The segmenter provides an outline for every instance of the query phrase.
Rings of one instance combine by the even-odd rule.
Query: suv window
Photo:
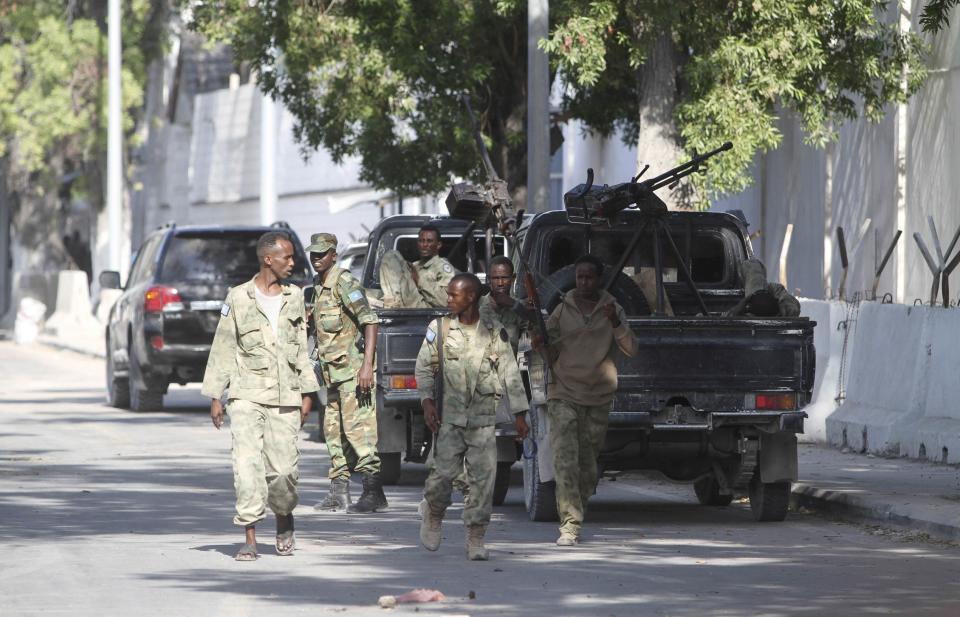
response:
[[[257,242],[263,231],[233,232],[181,232],[171,237],[158,276],[158,282],[164,283],[185,282],[222,282],[237,284],[250,279],[259,269],[259,262],[256,253]],[[303,278],[306,272],[305,256],[295,241],[295,262],[293,278]]]
[[[149,237],[139,251],[136,260],[128,278],[127,287],[131,287],[149,279],[157,256],[158,250],[162,243],[163,233]]]

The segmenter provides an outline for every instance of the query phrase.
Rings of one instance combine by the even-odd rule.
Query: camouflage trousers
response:
[[[551,399],[548,403],[548,414],[550,423],[549,438],[554,460],[556,487],[555,491],[561,531],[578,535],[583,522],[589,497],[595,493],[598,477],[598,456],[606,434],[611,404],[592,406],[579,405],[565,400]]]
[[[380,460],[377,452],[378,430],[375,403],[360,406],[356,396],[357,380],[349,380],[328,389],[329,400],[324,412],[323,423],[323,430],[330,461],[329,479],[339,478],[348,479],[352,471],[364,474],[380,473]],[[376,395],[375,383],[372,396]]]
[[[297,442],[300,425],[300,408],[291,406],[273,407],[239,399],[231,399],[228,403],[227,410],[230,420],[236,508],[235,524],[243,526],[253,525],[265,519],[267,505],[275,514],[284,515],[291,513],[298,504],[298,495],[297,491],[299,450]]]
[[[468,488],[468,495],[465,502],[462,517],[465,526],[487,525],[490,519],[497,464],[497,455],[495,429],[494,425],[477,428],[465,428],[442,423],[435,444],[435,462],[425,482],[424,498],[435,509],[445,509],[450,506],[454,479],[465,471]]]
[[[410,265],[399,251],[392,250],[385,253],[381,259],[380,268],[380,282],[383,295],[383,303],[385,308],[430,308],[430,306],[422,296],[410,272]]]

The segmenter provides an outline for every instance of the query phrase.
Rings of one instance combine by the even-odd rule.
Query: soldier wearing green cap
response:
[[[307,248],[311,263],[317,274],[315,278],[313,317],[316,331],[316,358],[319,362],[328,394],[323,423],[323,429],[330,460],[330,487],[328,496],[316,508],[323,510],[336,511],[345,509],[352,513],[367,513],[385,510],[388,506],[380,477],[380,462],[377,452],[377,419],[373,395],[375,354],[379,320],[369,305],[360,283],[349,271],[336,266],[337,238],[331,233],[318,233],[311,236],[311,243]],[[350,504],[349,481],[351,469],[363,475],[363,491],[356,503]]]

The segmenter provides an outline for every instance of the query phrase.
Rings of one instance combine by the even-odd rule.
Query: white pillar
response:
[[[110,269],[119,271],[124,279],[128,264],[123,255],[124,240],[123,235],[123,176],[122,161],[123,157],[121,93],[121,25],[122,16],[120,0],[108,0],[108,131],[107,194],[109,261]]]
[[[277,205],[276,180],[276,104],[268,94],[261,95],[260,151],[260,181],[259,185],[260,201],[260,224],[269,225],[277,220],[276,205]]]
[[[528,81],[527,123],[527,210],[532,213],[543,212],[549,208],[549,179],[550,157],[549,115],[549,64],[547,54],[538,47],[538,42],[549,35],[549,0],[528,0],[528,32],[527,43]]]
[[[906,103],[897,105],[896,112],[896,151],[895,155],[896,191],[896,228],[903,231],[904,238],[898,244],[896,250],[896,301],[903,304],[906,300],[907,252],[909,234],[907,227],[907,155],[909,143],[908,120],[908,107]],[[908,33],[911,28],[912,0],[900,0],[899,30],[903,33]],[[907,70],[901,72],[900,88],[906,92],[908,79]]]

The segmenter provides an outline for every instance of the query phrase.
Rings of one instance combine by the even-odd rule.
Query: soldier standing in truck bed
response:
[[[380,280],[383,293],[383,300],[385,308],[447,308],[447,285],[456,273],[455,268],[445,259],[438,255],[442,245],[440,232],[437,227],[427,224],[419,229],[417,246],[420,259],[413,264],[408,263],[399,251],[393,250],[386,252],[380,260]]]
[[[377,451],[377,415],[372,393],[375,386],[374,366],[379,319],[369,306],[359,281],[348,271],[336,266],[337,238],[328,232],[311,235],[311,244],[307,248],[311,263],[316,272],[313,315],[316,332],[316,351],[328,394],[328,401],[323,418],[323,430],[330,461],[330,494],[315,508],[334,511],[346,509],[350,513],[368,513],[385,510],[388,506],[380,476],[380,462]],[[363,475],[363,493],[355,504],[350,504],[349,483],[351,469]]]
[[[597,459],[606,434],[610,410],[619,382],[613,355],[618,347],[625,355],[632,356],[636,349],[634,337],[627,324],[625,312],[610,293],[599,288],[604,268],[602,261],[588,254],[576,261],[576,289],[565,294],[546,322],[548,340],[546,352],[551,364],[552,382],[548,384],[549,439],[554,458],[557,508],[561,524],[557,546],[572,546],[578,544],[589,497],[594,494],[598,478]],[[534,346],[543,350],[543,342],[536,336]]]
[[[506,332],[498,320],[488,316],[481,319],[478,307],[481,283],[474,274],[464,273],[454,276],[448,287],[448,307],[453,315],[433,321],[429,326],[416,362],[416,379],[427,425],[435,434],[435,463],[425,483],[424,498],[420,506],[421,522],[420,535],[423,546],[432,551],[438,550],[441,539],[441,524],[451,500],[453,479],[465,470],[469,490],[462,516],[467,530],[466,547],[469,560],[487,560],[488,552],[484,545],[485,532],[490,519],[497,460],[495,417],[498,400],[502,397],[509,397],[511,410],[516,414],[524,414],[528,406],[518,367]],[[439,400],[434,388],[441,384]]]

